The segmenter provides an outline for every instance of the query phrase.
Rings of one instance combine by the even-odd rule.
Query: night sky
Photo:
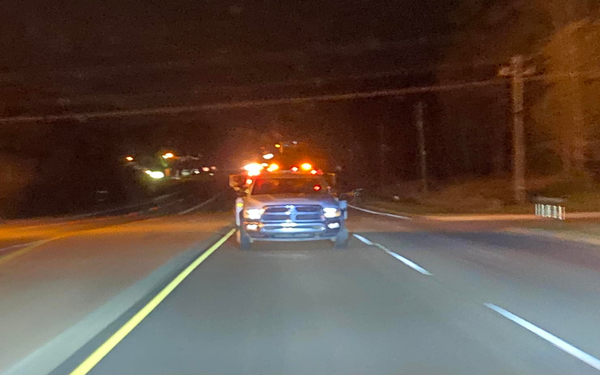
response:
[[[0,111],[3,117],[151,108],[246,100],[255,100],[362,91],[430,84],[435,80],[436,64],[444,47],[450,40],[448,14],[455,6],[454,2],[434,0],[372,1],[311,0],[291,2],[269,0],[253,1],[207,0],[135,1],[112,0],[98,1],[56,0],[51,2],[5,0],[0,18],[0,48],[7,53],[0,54]],[[407,97],[192,113],[178,116],[141,116],[112,119],[69,121],[65,124],[37,123],[2,128],[0,153],[21,160],[30,160],[40,175],[50,170],[48,159],[55,165],[84,169],[86,165],[72,162],[69,157],[97,162],[102,158],[117,158],[129,153],[151,153],[164,146],[186,154],[201,154],[212,162],[235,166],[263,145],[279,138],[306,140],[330,154],[332,164],[342,165],[360,176],[374,179],[381,137],[385,138],[390,177],[414,179],[416,153],[412,108],[417,97]],[[372,77],[378,72],[407,71],[395,76]],[[53,179],[50,171],[40,184]],[[95,148],[84,146],[92,140]],[[109,177],[112,171],[107,167],[104,172]],[[383,133],[373,130],[383,126]],[[51,139],[43,135],[52,132]]]

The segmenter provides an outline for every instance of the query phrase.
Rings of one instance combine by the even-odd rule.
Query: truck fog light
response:
[[[327,227],[330,229],[336,229],[340,228],[340,224],[336,222],[332,223],[327,224]]]
[[[251,231],[257,231],[258,229],[258,225],[256,224],[247,224],[246,226],[246,230]]]

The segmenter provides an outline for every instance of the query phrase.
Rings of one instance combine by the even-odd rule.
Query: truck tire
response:
[[[249,235],[245,233],[245,231],[241,228],[237,229],[236,237],[238,245],[241,250],[249,250],[251,247],[251,243]]]
[[[339,232],[334,242],[334,247],[337,249],[343,249],[347,248],[349,239],[349,235],[348,230],[344,227],[342,227]]]
[[[236,234],[236,238],[238,245],[241,250],[249,250],[251,247],[251,243],[249,235],[246,233],[242,225],[241,225],[243,222],[243,218],[241,213],[240,212],[239,219],[240,225],[237,230]]]

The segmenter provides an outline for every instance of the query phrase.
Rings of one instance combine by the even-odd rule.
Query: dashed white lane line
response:
[[[522,318],[498,306],[491,303],[484,303],[485,306],[533,333],[542,338],[561,350],[567,353],[594,368],[600,371],[600,359],[597,358],[585,352],[554,335],[542,329]]]
[[[362,242],[369,246],[373,246],[374,245],[373,242],[372,242],[366,238],[362,236],[357,234],[353,234],[353,236]]]
[[[432,273],[431,273],[425,269],[409,259],[390,250],[378,243],[375,243],[368,239],[362,236],[357,234],[353,234],[353,236],[362,242],[370,246],[374,246],[379,248],[391,256],[420,273],[427,276],[432,276]]]
[[[404,220],[412,220],[412,218],[406,216],[398,215],[387,213],[374,211],[362,208],[352,205],[348,204],[348,207],[353,208],[353,209],[368,213],[375,215],[385,216]]]

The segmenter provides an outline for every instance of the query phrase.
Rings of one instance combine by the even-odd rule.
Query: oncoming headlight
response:
[[[323,209],[324,213],[324,216],[327,218],[333,218],[340,217],[341,215],[341,210],[338,208],[327,207]]]
[[[264,209],[252,208],[253,209],[249,209],[245,210],[244,214],[244,218],[254,220],[260,220],[261,217],[264,211]]]

